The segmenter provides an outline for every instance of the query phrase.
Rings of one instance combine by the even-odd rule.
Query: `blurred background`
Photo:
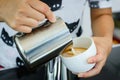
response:
[[[113,40],[114,44],[119,44],[120,42],[120,9],[119,4],[120,6],[120,0],[115,0],[111,2],[113,2],[113,6],[112,4],[113,8],[112,10],[113,12],[113,16],[115,24],[115,27]]]

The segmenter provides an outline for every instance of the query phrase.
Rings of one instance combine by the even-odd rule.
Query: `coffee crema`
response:
[[[82,53],[88,49],[86,48],[82,48],[74,47],[71,45],[66,48],[65,49],[62,53],[62,56],[66,57],[70,57],[75,56]]]

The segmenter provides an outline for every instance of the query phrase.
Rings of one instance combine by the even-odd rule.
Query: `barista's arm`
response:
[[[108,40],[112,40],[113,34],[114,24],[112,16],[112,12],[111,8],[107,8],[105,9],[91,9],[91,16],[92,26],[93,36],[100,37],[106,37],[110,39]]]
[[[2,11],[6,11],[5,10],[4,8],[6,8],[2,5],[6,5],[7,1],[7,0],[0,0],[0,22],[3,21],[4,21],[2,17]],[[8,2],[9,2],[10,1],[8,1]]]
[[[55,16],[51,10],[50,10],[49,6],[40,0],[0,0],[0,19],[5,20],[3,21],[7,22],[8,25],[15,30],[22,32],[24,32],[28,33],[32,31],[32,28],[36,27],[37,25],[38,27],[39,22],[45,19],[46,18],[51,22],[55,22],[56,20]]]
[[[95,67],[91,70],[87,72],[78,74],[78,77],[89,77],[99,74],[102,69],[102,67],[103,67],[110,52],[112,47],[112,43],[113,33],[114,25],[112,17],[112,13],[111,9],[107,8],[103,8],[105,9],[91,9],[91,18],[92,26],[93,36],[92,36],[94,40],[97,50],[97,55],[94,56],[88,59],[88,63],[96,63]]]
[[[4,19],[0,18],[0,22],[4,21],[2,20]]]

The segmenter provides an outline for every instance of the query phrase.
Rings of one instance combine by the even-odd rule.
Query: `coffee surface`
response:
[[[75,56],[82,53],[86,50],[86,48],[82,48],[74,47],[71,45],[69,46],[63,51],[62,55],[65,57],[70,57]]]

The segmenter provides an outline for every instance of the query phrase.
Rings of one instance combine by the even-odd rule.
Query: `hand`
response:
[[[82,77],[85,78],[94,76],[100,73],[101,70],[104,65],[109,54],[111,50],[112,46],[112,39],[105,37],[93,37],[97,50],[97,55],[94,56],[88,59],[88,63],[96,63],[95,67],[89,71],[88,71],[84,73],[80,73],[79,72],[78,77]]]
[[[9,0],[11,1],[6,0],[8,1],[7,6],[7,8],[4,8],[4,10],[2,14],[2,17],[8,24],[10,26],[15,30],[22,32],[28,33],[31,32],[33,27],[37,27],[40,21],[44,20],[46,18],[51,22],[55,22],[56,20],[54,15],[50,9],[48,5],[47,5],[41,1],[37,0]]]

